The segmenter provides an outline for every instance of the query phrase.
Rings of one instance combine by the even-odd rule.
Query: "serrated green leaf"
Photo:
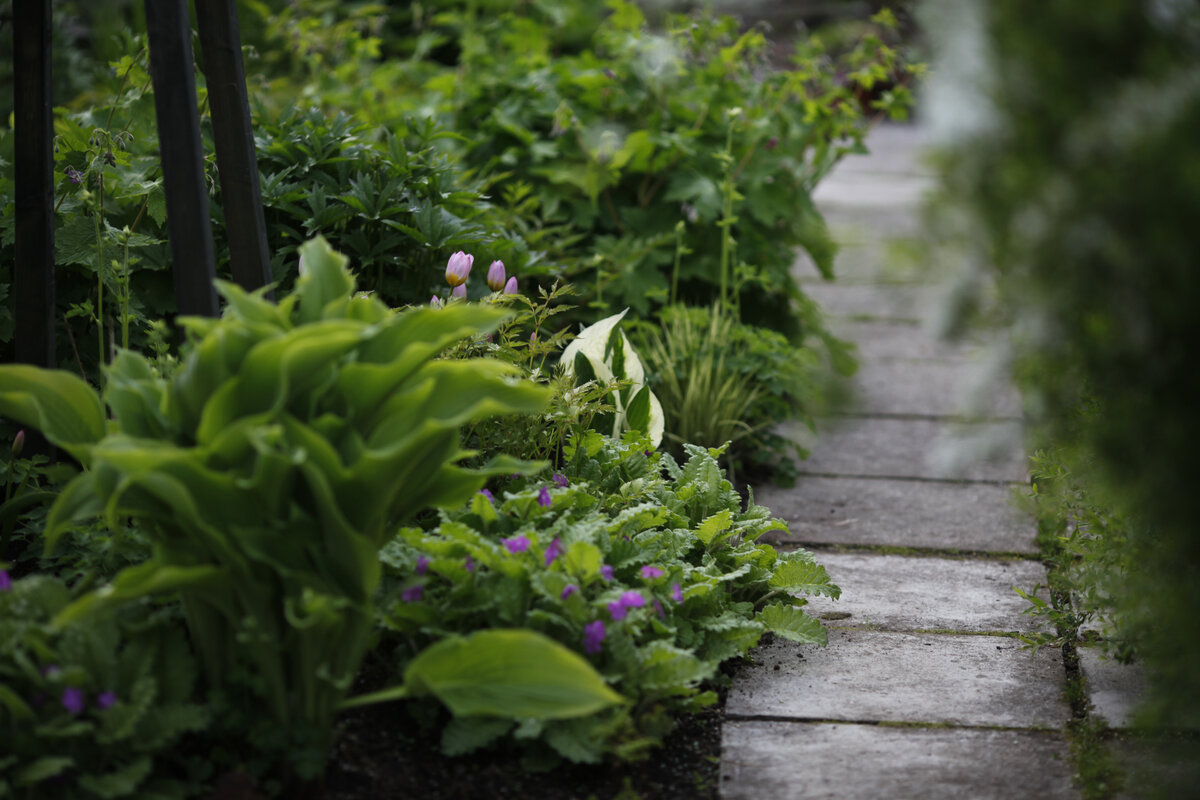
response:
[[[729,529],[732,523],[732,511],[725,509],[703,520],[696,529],[695,534],[706,547],[721,533]]]
[[[840,598],[840,588],[830,582],[830,579],[824,567],[813,562],[792,560],[777,564],[769,582],[769,587],[789,592],[800,592],[812,595],[825,595],[835,599]]]
[[[794,642],[823,645],[827,644],[827,632],[819,621],[793,606],[782,604],[767,605],[755,618],[777,635]]]

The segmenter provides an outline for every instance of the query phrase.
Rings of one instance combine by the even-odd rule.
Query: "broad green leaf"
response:
[[[327,305],[339,301],[345,301],[354,290],[354,280],[349,271],[347,257],[335,251],[324,238],[319,236],[299,247],[299,253],[305,264],[304,273],[297,279],[295,292],[299,297],[299,323],[311,323],[323,318]]]
[[[824,567],[813,562],[797,560],[778,563],[769,581],[769,586],[774,589],[780,589],[790,593],[801,592],[807,594],[826,595],[835,599],[840,596],[840,589],[832,584]]]
[[[450,756],[466,755],[480,748],[488,745],[511,730],[514,724],[511,719],[482,717],[453,717],[442,731],[441,747],[444,754]]]
[[[105,800],[130,796],[150,773],[152,768],[152,759],[148,756],[143,756],[114,771],[100,776],[88,775],[79,777],[79,785],[86,791]]]
[[[776,604],[767,606],[756,615],[756,619],[777,635],[794,642],[827,645],[827,632],[818,620],[806,614],[800,609],[789,605]]]
[[[226,570],[216,566],[201,566],[187,567],[171,566],[151,561],[124,569],[107,585],[80,597],[57,614],[52,622],[56,626],[61,627],[126,602],[157,594],[208,585],[213,585],[220,581]]]
[[[20,770],[16,773],[14,782],[19,787],[32,785],[46,780],[62,773],[74,765],[74,759],[60,756],[45,756],[37,759]]]
[[[608,706],[625,702],[581,656],[548,638],[532,631],[498,629],[477,632],[467,637],[447,638],[431,646],[412,661],[405,673],[405,682],[414,694],[433,694],[456,715],[487,715],[523,719],[566,719],[590,714]]]
[[[22,364],[0,365],[0,414],[22,424],[37,428],[54,444],[66,450],[87,466],[90,462],[87,449],[104,436],[106,428],[104,408],[95,390],[79,377],[63,370],[48,370]]]

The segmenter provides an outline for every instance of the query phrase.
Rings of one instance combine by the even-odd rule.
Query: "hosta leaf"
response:
[[[799,608],[782,604],[765,606],[756,617],[767,629],[784,638],[794,642],[826,645],[827,641],[827,632],[818,620],[806,614]]]
[[[414,694],[433,694],[456,715],[488,715],[514,718],[565,719],[590,714],[608,706],[624,702],[581,656],[544,636],[530,631],[497,629],[478,632],[467,637],[446,638],[425,650],[412,661],[405,673],[405,683]]]
[[[101,439],[106,429],[104,408],[97,393],[81,378],[63,370],[47,370],[23,364],[0,365],[0,414],[16,422],[38,429],[53,443],[69,452],[86,466],[90,464],[89,447]]]

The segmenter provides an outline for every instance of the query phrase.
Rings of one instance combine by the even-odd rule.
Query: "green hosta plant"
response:
[[[644,431],[656,448],[661,442],[664,431],[664,417],[661,403],[645,382],[645,371],[636,352],[618,325],[629,309],[625,309],[618,314],[612,315],[582,330],[564,350],[561,357],[563,368],[580,382],[595,381],[602,385],[620,384],[620,388],[613,394],[615,409],[612,415],[604,415],[596,420],[597,427],[608,427],[612,436],[617,437],[627,430]]]
[[[120,616],[56,626],[51,620],[69,604],[72,592],[58,579],[36,575],[9,583],[2,572],[5,586],[0,589],[0,798],[176,798],[194,795],[199,787],[184,778],[199,765],[173,750],[183,735],[208,727],[210,710],[195,701],[196,663],[169,609],[151,610],[150,606],[129,606]]]
[[[645,436],[630,434],[620,441],[589,430],[567,445],[565,468],[544,483],[512,484],[507,492],[481,492],[460,509],[442,512],[439,524],[430,530],[406,528],[380,552],[388,573],[380,610],[385,625],[395,631],[402,666],[428,643],[482,629],[523,624],[581,653],[629,702],[586,717],[530,721],[497,712],[457,714],[441,734],[444,750],[460,755],[509,734],[546,754],[592,763],[609,753],[632,758],[654,744],[670,729],[668,710],[698,709],[716,699],[703,685],[723,661],[747,652],[767,630],[794,641],[824,643],[826,633],[818,621],[803,612],[804,594],[840,595],[823,568],[805,551],[782,553],[756,539],[781,525],[764,507],[743,503],[717,466],[717,450],[689,446],[682,467],[668,454],[651,451]]]
[[[546,390],[516,379],[513,366],[490,360],[437,360],[439,353],[460,339],[488,333],[506,317],[502,310],[467,304],[395,312],[372,296],[357,295],[345,259],[319,238],[301,248],[305,269],[292,292],[277,304],[225,282],[218,286],[228,305],[221,319],[183,319],[189,342],[171,379],[160,378],[142,355],[122,350],[108,370],[104,403],[90,387],[69,373],[18,366],[0,367],[0,413],[38,428],[86,467],[61,493],[46,520],[49,551],[76,519],[103,515],[113,522],[128,515],[141,519],[155,546],[152,560],[121,572],[110,585],[81,599],[58,616],[63,624],[110,604],[160,591],[179,591],[193,640],[212,683],[248,669],[270,716],[293,737],[292,756],[300,777],[319,773],[333,717],[368,647],[374,617],[373,599],[382,571],[376,553],[389,535],[427,505],[459,504],[476,492],[488,475],[521,472],[529,465],[503,456],[473,471],[456,463],[470,454],[459,447],[459,426],[498,414],[536,412],[546,400]]]

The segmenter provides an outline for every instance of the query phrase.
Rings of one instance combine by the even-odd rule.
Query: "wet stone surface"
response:
[[[1057,733],[996,730],[903,728],[870,725],[732,721],[725,724],[721,785],[725,800],[775,800],[829,798],[841,800],[876,800],[880,798],[919,798],[923,800],[1009,800],[1013,798],[1074,799],[1066,741]]]
[[[800,466],[804,474],[1008,482],[1025,482],[1028,478],[1024,456],[1020,449],[1021,425],[1015,421],[957,423],[948,421],[872,418],[852,418],[841,421],[828,420],[812,448],[811,456]],[[812,435],[799,424],[780,426],[784,434],[802,441]]]
[[[755,663],[739,670],[727,699],[726,718],[767,716],[776,719],[927,723],[974,726],[1061,728],[1071,714],[1062,696],[1065,675],[1059,651],[1046,647],[1034,654],[1011,637],[896,633],[876,631],[831,630],[826,648],[776,641],[755,651]]]
[[[976,632],[999,631],[1032,631],[1045,625],[1024,612],[1030,605],[1013,590],[1014,586],[1031,593],[1036,585],[1046,585],[1046,570],[1042,564],[1031,561],[956,559],[848,553],[821,553],[814,553],[844,594],[836,601],[826,597],[811,597],[806,611],[835,627],[870,626],[892,631],[947,630]]]
[[[783,488],[770,485],[755,487],[755,499],[788,524],[789,532],[768,533],[768,540],[845,545],[882,545],[974,551],[1037,553],[1034,519],[1014,506],[1013,486],[845,477],[801,476],[795,487]]]

